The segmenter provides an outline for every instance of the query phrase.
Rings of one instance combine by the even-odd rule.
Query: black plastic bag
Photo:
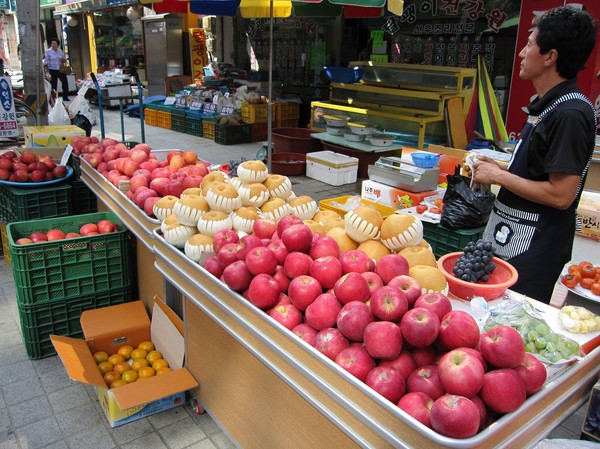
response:
[[[77,113],[73,118],[71,121],[72,125],[79,127],[85,131],[87,138],[91,136],[92,129],[92,125],[88,118],[83,115],[79,113]]]
[[[486,188],[477,187],[472,190],[469,184],[470,179],[459,174],[447,175],[448,184],[446,192],[443,199],[443,207],[440,222],[443,226],[452,229],[470,229],[480,227],[486,225],[490,215],[495,199],[494,194]]]

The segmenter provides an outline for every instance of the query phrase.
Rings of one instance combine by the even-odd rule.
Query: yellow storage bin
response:
[[[158,110],[160,111],[157,111],[157,126],[162,128],[171,129],[171,114],[170,112],[162,111]]]

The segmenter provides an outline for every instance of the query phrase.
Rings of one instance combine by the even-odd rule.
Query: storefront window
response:
[[[98,67],[108,69],[121,68],[126,69],[137,65],[143,63],[143,48],[142,25],[140,20],[131,21],[126,15],[126,8],[114,8],[110,10],[93,12],[95,47]]]

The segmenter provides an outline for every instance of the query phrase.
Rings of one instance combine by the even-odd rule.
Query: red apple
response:
[[[218,278],[222,276],[223,271],[223,267],[219,261],[216,255],[208,257],[203,266],[206,270],[214,276]]]
[[[431,427],[430,412],[434,402],[430,396],[422,392],[408,392],[398,401],[397,406],[412,417],[424,425],[430,428]]]
[[[391,279],[387,284],[388,286],[392,286],[397,288],[401,290],[405,293],[409,308],[413,308],[416,301],[421,294],[421,288],[417,280],[412,277],[408,275],[398,275]]]
[[[525,385],[527,396],[529,396],[541,390],[547,378],[547,373],[545,365],[532,354],[527,352],[526,351],[524,358],[523,364],[516,367],[515,370]]]
[[[330,255],[313,260],[309,268],[309,274],[320,282],[321,286],[325,289],[329,289],[332,288],[342,275],[342,269],[341,264],[338,258]]]
[[[401,374],[392,368],[383,366],[377,366],[368,373],[366,377],[365,382],[368,386],[387,399],[395,404],[397,403],[404,394],[406,389],[405,381]]]
[[[308,253],[312,243],[313,237],[313,232],[308,226],[303,223],[299,224],[294,224],[285,229],[280,236],[288,252],[296,252]]]
[[[264,238],[268,238],[270,239],[272,235],[276,232],[277,228],[277,223],[273,220],[265,218],[260,218],[255,220],[252,226],[253,234],[262,239]]]
[[[340,256],[340,249],[339,245],[336,240],[329,236],[319,236],[312,244],[309,250],[309,255],[315,260],[322,257],[331,256],[338,260]]]
[[[141,209],[143,208],[146,200],[151,197],[157,197],[158,195],[154,190],[147,188],[143,187],[139,187],[133,195],[133,200],[136,205]]]
[[[478,358],[470,353],[458,348],[445,353],[438,362],[438,372],[441,383],[447,393],[463,396],[470,398],[476,395],[482,387],[483,381],[484,369]]]
[[[276,231],[278,236],[281,237],[283,231],[292,225],[297,224],[304,224],[301,218],[297,216],[293,215],[284,215],[277,223],[277,229]]]
[[[349,250],[342,253],[340,257],[340,261],[342,265],[343,273],[356,272],[361,273],[371,271],[372,260],[369,257],[364,251],[356,249],[357,250]]]
[[[312,262],[312,258],[307,254],[299,252],[292,252],[287,255],[283,264],[284,271],[287,276],[291,279],[303,275],[308,275],[310,271],[310,266]]]
[[[376,359],[388,360],[392,360],[398,357],[401,352],[403,344],[402,334],[398,325],[390,321],[375,321],[368,324],[365,328],[363,337],[363,341],[365,348],[372,357]]]
[[[273,276],[278,282],[280,286],[281,291],[287,293],[291,280],[287,276],[284,271],[283,266],[279,265],[278,265]]]
[[[383,360],[379,362],[378,366],[387,366],[391,367],[396,370],[402,375],[405,380],[408,379],[409,375],[417,368],[417,366],[411,353],[403,349],[399,355],[399,356],[392,360]]]
[[[141,186],[147,187],[149,186],[149,182],[146,177],[146,176],[137,174],[139,175],[133,175],[130,180],[129,184],[130,186],[130,190],[134,193]]]
[[[46,234],[42,232],[36,231],[37,232],[33,232],[29,235],[29,239],[34,243],[48,241],[47,235]]]
[[[363,346],[351,346],[345,349],[344,349],[336,356],[335,361],[336,363],[358,379],[364,382],[368,374],[375,366],[375,362]]]
[[[437,365],[426,365],[418,368],[410,374],[406,382],[407,386],[407,391],[410,392],[419,391],[425,393],[434,400],[435,400],[445,394],[445,391],[440,382]]]
[[[23,245],[35,243],[29,238],[27,238],[23,237],[18,239],[14,242],[18,245]]]
[[[305,322],[315,329],[319,330],[335,326],[336,324],[337,318],[342,306],[334,295],[327,293],[323,293],[316,298],[305,310]]]
[[[79,233],[83,236],[87,236],[91,234],[95,234],[99,233],[98,227],[96,223],[86,223],[80,227]]]
[[[279,265],[283,265],[289,253],[285,247],[285,246],[281,240],[272,241],[266,246],[273,251],[275,255]],[[308,274],[307,272],[302,274]]]
[[[433,346],[427,346],[422,348],[411,348],[410,352],[417,367],[420,367],[433,364],[437,358],[437,352]]]
[[[291,301],[299,310],[304,311],[309,305],[313,303],[322,292],[322,287],[318,280],[313,277],[306,275],[302,275],[292,279],[288,287],[288,291],[287,293]]]
[[[383,281],[379,275],[378,275],[373,271],[367,271],[360,273],[367,281],[367,284],[369,288],[371,294],[380,287],[384,285]]]
[[[50,241],[56,240],[60,240],[64,239],[66,235],[62,230],[58,229],[52,229],[46,232],[47,240]]]
[[[502,368],[489,371],[484,374],[482,387],[479,394],[486,405],[491,409],[499,413],[508,413],[517,409],[526,401],[526,388],[520,376],[514,369],[508,368]]]
[[[314,342],[318,331],[308,324],[306,323],[301,323],[292,329],[292,332],[295,334],[311,346],[314,346]]]
[[[230,229],[220,229],[213,237],[213,249],[216,253],[227,243],[233,243],[237,244],[239,240],[239,236],[234,230]]]
[[[302,315],[301,311],[296,308],[293,304],[282,304],[272,308],[269,312],[269,316],[270,316],[285,327],[290,331],[300,324],[302,323]]]
[[[45,171],[35,170],[33,170],[30,174],[30,180],[35,183],[44,182],[47,180]]]
[[[370,297],[369,302],[373,314],[377,319],[395,322],[399,322],[404,314],[408,311],[408,302],[405,294],[401,289],[389,286],[382,286],[373,292]]]
[[[458,310],[449,312],[441,318],[439,336],[439,343],[448,350],[461,347],[475,348],[479,342],[480,338],[480,332],[478,324],[472,316],[466,312]]]
[[[268,309],[276,305],[279,300],[281,291],[279,283],[273,277],[266,273],[259,273],[253,277],[248,288],[248,299],[256,306],[262,309]],[[249,270],[252,275],[253,273]]]
[[[155,196],[153,197],[149,197],[144,201],[144,205],[143,208],[145,213],[150,217],[154,217],[154,205],[155,205],[157,201],[161,199],[161,197]]]
[[[486,425],[487,419],[487,408],[485,404],[479,395],[477,395],[469,399],[476,405],[480,415],[479,431],[483,429]]]
[[[337,328],[327,328],[319,331],[315,337],[313,345],[318,351],[322,353],[333,361],[341,351],[349,346],[349,340],[345,337],[342,334]]]
[[[472,401],[464,397],[457,395],[447,394],[435,400],[430,413],[431,426],[437,432],[443,435],[453,438],[462,439],[471,437],[475,435],[479,429],[480,415],[478,408]]]
[[[234,262],[239,260],[236,253],[237,251],[237,243],[226,243],[217,251],[216,255],[219,262],[222,268],[224,268]]]
[[[185,189],[182,182],[178,180],[172,180],[168,182],[167,182],[163,189],[163,196],[170,195],[180,198],[182,193]]]
[[[224,267],[222,276],[223,282],[233,290],[240,292],[244,291],[249,287],[252,277],[246,266],[245,261],[237,260]]]
[[[269,248],[262,246],[257,246],[249,250],[246,256],[245,260],[247,267],[251,274],[256,275],[263,273],[270,274],[268,275],[274,274],[278,264],[275,254]]]
[[[237,244],[236,251],[236,255],[239,260],[245,260],[248,253],[252,248],[258,247],[262,246],[262,242],[260,238],[252,234],[248,234],[241,237]]]
[[[405,257],[399,254],[387,254],[378,259],[376,264],[375,271],[382,279],[385,285],[386,284],[395,277],[401,275],[409,275],[409,263]]]
[[[413,307],[422,307],[426,308],[430,310],[436,314],[440,320],[448,313],[452,311],[452,306],[450,301],[448,297],[442,293],[434,292],[426,293],[419,296],[415,302]]]
[[[426,347],[432,345],[438,337],[439,331],[440,321],[437,315],[429,310],[424,308],[413,308],[404,314],[401,320],[400,325],[404,339],[410,344],[415,347]]]
[[[487,362],[491,365],[498,368],[513,368],[523,363],[525,352],[525,345],[523,339],[517,330],[509,326],[496,326],[480,336],[479,350]]]
[[[351,301],[343,306],[339,313],[336,321],[337,323],[337,327],[344,336],[353,341],[363,341],[364,333],[365,329],[369,323],[373,322],[374,318],[368,305],[360,301]]]
[[[98,232],[101,234],[105,234],[114,232],[118,232],[118,228],[114,223],[107,219],[102,219],[104,220],[100,220],[97,224],[98,228]]]
[[[349,302],[356,301],[365,302],[369,299],[370,291],[367,280],[359,273],[353,272],[349,272],[336,281],[334,287],[334,293],[341,304],[348,304]]]

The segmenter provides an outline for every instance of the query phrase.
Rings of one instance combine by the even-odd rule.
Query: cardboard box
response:
[[[337,186],[356,182],[358,171],[358,158],[353,157],[331,151],[321,151],[306,154],[306,176],[318,180],[327,184]]]
[[[370,180],[365,180],[362,182],[361,195],[362,198],[389,206],[398,209],[410,208],[419,205],[424,198],[436,195],[443,198],[444,190],[435,190],[416,193],[400,189]]]
[[[86,133],[83,129],[73,125],[64,125],[60,126],[28,126],[24,127],[25,146],[30,147],[40,146],[49,147],[56,147],[65,146],[71,142],[72,137],[77,136],[85,137]]]
[[[577,216],[581,221],[581,230],[576,232],[577,235],[589,238],[596,240],[600,240],[600,192],[594,192],[583,190],[577,210]]]
[[[184,357],[183,323],[172,310],[159,299],[155,298],[151,321],[148,316],[142,300],[83,312],[80,321],[85,340],[55,335],[50,336],[54,346],[64,365],[71,379],[95,386],[100,403],[111,426],[116,427],[159,412],[185,404],[185,391],[196,387],[198,383],[189,372],[183,367]],[[102,375],[97,367],[92,354],[97,351],[105,351],[109,354],[116,353],[119,347],[126,344],[136,347],[143,341],[151,340],[174,371],[112,389],[107,388]]]

